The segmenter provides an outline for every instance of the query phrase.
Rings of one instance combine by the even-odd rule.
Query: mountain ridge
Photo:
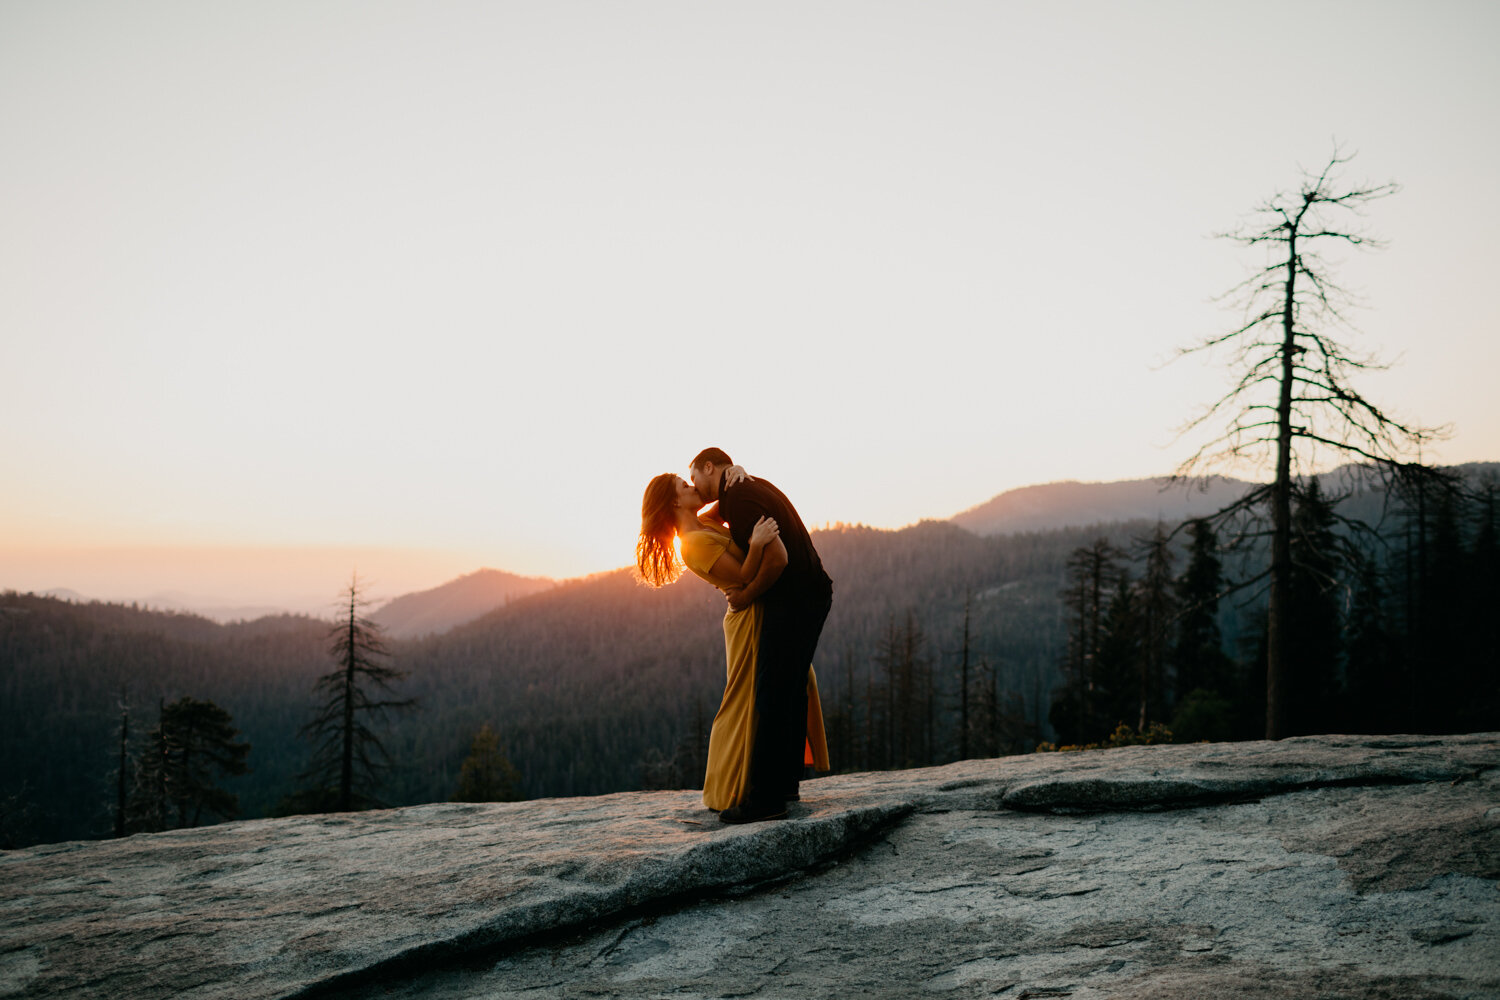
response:
[[[444,632],[472,621],[512,601],[556,586],[558,581],[542,577],[528,577],[490,568],[483,568],[430,589],[401,595],[379,607],[368,616],[394,638],[412,638]]]
[[[1101,481],[1062,480],[1013,488],[946,519],[982,536],[1024,531],[1049,530],[1135,520],[1164,520],[1169,524],[1214,513],[1262,483],[1216,475],[1173,483],[1171,476]],[[1354,485],[1356,495],[1380,493],[1379,487],[1369,482],[1369,467],[1350,464],[1316,475],[1320,482]],[[1472,462],[1439,467],[1475,483],[1487,475],[1500,475],[1500,462]]]
[[[1213,513],[1259,483],[1214,475],[1201,484],[1170,485],[1168,476],[1115,480],[1061,480],[1009,489],[947,518],[929,518],[920,523],[952,524],[981,537],[1163,519],[1169,523]],[[410,638],[440,634],[476,620],[513,601],[564,583],[617,573],[620,567],[568,579],[526,576],[491,568],[482,568],[428,589],[404,593],[378,606],[370,616],[394,638]],[[286,604],[229,605],[220,601],[195,601],[187,594],[160,592],[139,601],[143,606],[199,616],[223,624],[305,612]],[[1500,462],[1473,462],[1443,467],[1476,481],[1486,474],[1500,475]],[[83,605],[97,599],[60,586],[40,593]],[[1344,466],[1319,476],[1325,481],[1358,470],[1359,466]],[[1368,518],[1370,512],[1360,508],[1357,513]]]

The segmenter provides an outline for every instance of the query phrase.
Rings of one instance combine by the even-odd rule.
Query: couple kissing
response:
[[[707,448],[690,462],[690,480],[668,472],[651,479],[643,497],[641,534],[637,546],[637,569],[642,581],[655,588],[675,581],[685,568],[725,593],[728,604],[723,622],[726,656],[726,689],[711,729],[702,801],[726,823],[738,824],[785,818],[788,801],[797,801],[803,768],[830,769],[812,660],[831,605],[832,585],[800,516],[785,495],[766,479],[751,477],[719,448]]]

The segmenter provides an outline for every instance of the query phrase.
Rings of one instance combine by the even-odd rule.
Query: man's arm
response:
[[[788,564],[788,554],[779,536],[766,545],[762,553],[760,566],[754,579],[742,587],[726,589],[729,605],[736,611],[742,610],[750,605],[776,582]]]
[[[721,494],[714,514],[723,522],[728,524],[730,533],[739,547],[748,552],[754,524],[763,516],[777,519],[777,514],[758,484],[752,481],[742,483],[732,489],[726,489]]]

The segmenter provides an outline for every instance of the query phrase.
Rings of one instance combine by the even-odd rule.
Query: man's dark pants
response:
[[[756,696],[757,728],[751,758],[749,800],[757,804],[781,801],[794,794],[803,771],[808,704],[807,677],[831,603],[831,591],[815,590],[765,599],[756,667]]]

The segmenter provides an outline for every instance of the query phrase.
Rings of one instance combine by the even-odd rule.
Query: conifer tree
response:
[[[1103,625],[1095,672],[1095,685],[1090,698],[1094,728],[1086,734],[1088,741],[1102,740],[1119,726],[1133,723],[1139,710],[1138,688],[1145,643],[1145,631],[1139,591],[1126,573],[1122,573],[1110,598]]]
[[[354,577],[342,595],[342,615],[330,631],[330,650],[337,667],[317,680],[313,692],[325,698],[316,715],[300,732],[314,742],[312,762],[298,779],[312,782],[312,786],[284,800],[277,811],[348,811],[382,805],[375,794],[381,775],[391,767],[389,755],[372,725],[387,718],[389,711],[414,707],[415,699],[380,698],[382,693],[393,693],[392,683],[404,678],[407,673],[390,666],[380,627],[360,613],[369,603],[363,596],[358,578]]]
[[[1062,665],[1064,683],[1054,694],[1049,720],[1060,743],[1080,742],[1093,737],[1105,720],[1098,714],[1095,691],[1100,680],[1097,676],[1104,635],[1104,623],[1111,595],[1125,574],[1120,562],[1126,554],[1101,536],[1091,544],[1074,549],[1067,562],[1067,585],[1061,595],[1069,614],[1067,644]]]
[[[885,768],[907,768],[933,763],[935,698],[934,679],[931,664],[924,651],[926,635],[912,614],[908,612],[903,623],[897,626],[893,615],[888,621],[886,634],[880,645],[876,661],[884,674],[879,695],[884,707],[884,717],[880,721],[883,731],[877,766]]]
[[[116,802],[114,814],[114,834],[115,838],[124,837],[127,833],[127,809],[130,784],[130,774],[131,760],[129,750],[129,707],[125,692],[122,688],[119,704],[120,713],[120,721],[118,729],[119,745],[115,775],[116,783]]]
[[[1181,610],[1170,655],[1176,701],[1180,704],[1196,689],[1224,696],[1235,694],[1230,663],[1223,649],[1223,639],[1218,622],[1219,602],[1224,583],[1216,533],[1211,522],[1204,518],[1188,522],[1189,552],[1187,565],[1175,584],[1176,598]]]
[[[1500,728],[1500,612],[1500,514],[1500,485],[1490,478],[1480,484],[1475,494],[1473,506],[1475,524],[1468,573],[1468,609],[1466,631],[1468,646],[1464,655],[1465,672],[1463,701],[1473,707],[1465,726],[1471,731],[1492,731]]]
[[[1387,616],[1385,589],[1378,566],[1372,558],[1361,558],[1355,570],[1355,585],[1345,637],[1345,670],[1350,712],[1350,729],[1361,733],[1385,733],[1401,731],[1401,716],[1411,705],[1411,693],[1405,680],[1396,646],[1396,639]]]
[[[1289,641],[1286,659],[1288,675],[1286,722],[1288,736],[1340,730],[1343,726],[1340,694],[1340,658],[1342,643],[1341,591],[1346,560],[1334,529],[1336,522],[1331,501],[1325,497],[1315,476],[1297,491],[1292,527],[1290,554],[1292,565],[1288,589],[1289,605],[1286,626]]]
[[[1171,549],[1170,535],[1159,520],[1151,537],[1143,541],[1144,569],[1138,585],[1141,641],[1139,663],[1137,730],[1144,732],[1149,719],[1160,720],[1164,716],[1166,700],[1166,667],[1172,642],[1172,627],[1178,612],[1171,567],[1175,557]]]
[[[239,811],[237,796],[217,787],[214,783],[217,775],[238,776],[248,772],[246,761],[252,745],[236,740],[239,735],[228,712],[213,702],[184,697],[165,707],[163,719],[172,749],[170,784],[172,800],[176,808],[176,828],[197,827],[205,810],[224,819],[234,819]]]
[[[164,699],[159,699],[157,726],[147,734],[134,775],[133,789],[127,803],[127,828],[131,831],[157,832],[167,829],[170,803],[169,787],[171,771],[171,743],[168,730]]]
[[[836,769],[845,770],[863,770],[868,769],[861,740],[857,731],[857,719],[855,695],[855,655],[852,647],[846,644],[842,661],[844,668],[844,696],[840,734],[838,759],[833,762]]]
[[[498,736],[486,721],[473,738],[468,756],[461,765],[457,788],[451,800],[457,802],[508,802],[520,800],[520,774],[500,749]]]
[[[1465,660],[1470,647],[1469,634],[1475,623],[1468,611],[1472,590],[1468,576],[1470,562],[1463,537],[1463,527],[1467,519],[1467,498],[1460,489],[1438,490],[1434,506],[1430,539],[1430,570],[1427,577],[1428,631],[1422,651],[1425,655],[1424,678],[1431,697],[1428,731],[1454,731],[1469,728],[1464,702],[1472,698],[1472,689]]]
[[[961,649],[960,676],[960,719],[959,728],[960,736],[959,759],[965,760],[970,758],[970,630],[971,596],[965,593],[964,616]]]
[[[1000,740],[1000,703],[998,683],[998,672],[982,660],[974,668],[974,690],[970,699],[970,724],[972,731],[968,748],[973,756],[983,758],[998,756]]]
[[[1457,479],[1437,473],[1402,484],[1398,492],[1402,544],[1397,556],[1403,592],[1399,604],[1403,612],[1403,669],[1415,682],[1401,708],[1404,719],[1395,726],[1406,731],[1452,731],[1458,727],[1454,715],[1464,703],[1462,674],[1463,639],[1454,632],[1467,632],[1478,624],[1468,620],[1463,610],[1470,592],[1463,578],[1466,562],[1459,523],[1463,501]]]
[[[226,820],[238,816],[238,797],[216,786],[216,777],[247,774],[250,745],[239,741],[229,713],[211,701],[200,701],[186,696],[168,705],[160,699],[157,726],[148,733],[136,771],[135,789],[126,804],[127,826],[131,832],[197,827],[206,811]]]

